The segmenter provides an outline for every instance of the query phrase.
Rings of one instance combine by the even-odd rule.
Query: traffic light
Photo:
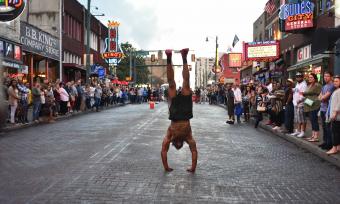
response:
[[[155,56],[155,54],[152,54],[151,57],[151,62],[155,62],[156,61]]]

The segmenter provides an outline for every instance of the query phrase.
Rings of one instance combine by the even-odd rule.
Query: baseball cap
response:
[[[289,79],[291,78],[287,79],[288,82],[294,83],[293,79]]]
[[[298,77],[302,77],[304,75],[300,72],[297,72],[296,75]]]

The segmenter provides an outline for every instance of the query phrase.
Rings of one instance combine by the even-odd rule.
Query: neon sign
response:
[[[285,31],[295,30],[300,29],[310,28],[314,26],[313,20],[314,16],[313,14],[314,10],[314,5],[312,2],[308,1],[302,1],[301,3],[289,4],[285,4],[280,7],[280,11],[279,16],[280,19],[285,21]]]
[[[119,29],[120,23],[115,21],[109,21],[108,26],[108,37],[106,40],[106,46],[105,50],[108,52],[102,53],[102,58],[106,60],[108,63],[112,64],[112,61],[114,61],[113,64],[117,64],[124,55],[120,46],[119,45]]]
[[[107,53],[103,53],[102,56],[104,59],[110,59],[115,58],[119,59],[123,57],[123,53],[119,52],[105,52]]]
[[[11,21],[15,19],[19,16],[20,16],[24,9],[26,4],[26,1],[24,0],[0,0],[0,22],[6,22]]]

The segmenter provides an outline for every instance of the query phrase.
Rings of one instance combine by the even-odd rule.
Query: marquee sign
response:
[[[26,5],[26,1],[24,0],[0,0],[0,22],[6,22],[11,21],[15,19],[21,15]]]
[[[314,15],[314,5],[315,4],[310,1],[303,1],[299,3],[289,4],[283,4],[280,8],[279,18],[285,21],[284,25],[285,29],[285,31],[289,31],[314,27],[314,21],[313,23]]]
[[[244,51],[246,59],[246,61],[266,61],[268,62],[273,61],[278,59],[280,54],[280,46],[279,41],[269,41],[265,42],[257,42],[245,43],[244,47]]]

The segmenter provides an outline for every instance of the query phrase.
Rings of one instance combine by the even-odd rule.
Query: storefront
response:
[[[60,44],[58,38],[48,33],[43,31],[36,27],[21,21],[20,30],[20,40],[22,45],[23,53],[23,61],[26,66],[28,66],[28,74],[27,81],[32,84],[36,82],[42,82],[46,79],[50,81],[55,81],[60,76],[59,71],[60,49]]]
[[[22,54],[22,48],[20,44],[1,38],[0,39],[0,57],[2,60],[1,64],[3,76],[16,77],[26,72],[27,68],[27,67],[23,65]]]
[[[289,77],[290,78],[295,78],[296,72],[300,72],[304,74],[305,78],[307,78],[308,74],[313,73],[317,74],[319,81],[322,81],[322,76],[325,71],[329,70],[330,62],[330,57],[332,57],[328,54],[320,54],[312,57],[311,52],[311,45],[307,45],[297,50],[296,55],[296,64],[292,66],[287,69]]]
[[[67,82],[70,81],[77,81],[81,80],[82,82],[86,81],[86,69],[84,66],[73,63],[63,63],[63,81]]]

